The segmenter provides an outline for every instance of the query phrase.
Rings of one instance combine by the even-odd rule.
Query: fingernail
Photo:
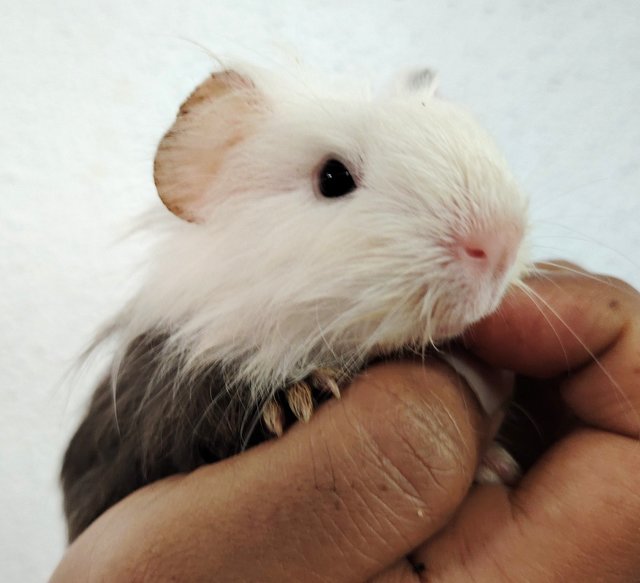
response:
[[[515,376],[513,372],[502,369],[495,369],[480,361],[469,354],[460,350],[454,350],[448,353],[441,353],[439,357],[448,364],[467,382],[487,416],[491,417],[500,410],[512,394],[515,381]]]

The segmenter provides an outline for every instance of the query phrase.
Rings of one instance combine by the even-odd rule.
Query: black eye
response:
[[[357,188],[357,186],[350,172],[342,162],[334,159],[329,159],[320,169],[318,177],[318,189],[320,194],[325,197],[330,198],[340,197],[348,194]]]

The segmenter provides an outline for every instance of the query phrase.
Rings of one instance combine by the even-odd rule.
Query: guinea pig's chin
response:
[[[451,303],[442,310],[444,317],[437,317],[435,322],[431,322],[431,339],[436,343],[446,341],[461,335],[467,328],[481,320],[498,309],[503,300],[510,282],[505,278],[501,281],[481,284],[476,287],[467,288],[467,293],[453,294],[448,298]]]

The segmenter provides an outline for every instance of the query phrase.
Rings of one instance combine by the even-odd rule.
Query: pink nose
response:
[[[458,253],[461,260],[468,268],[476,271],[489,272],[495,275],[501,275],[506,272],[515,257],[521,236],[513,231],[505,229],[501,231],[497,228],[496,232],[481,232],[461,237],[458,242]]]

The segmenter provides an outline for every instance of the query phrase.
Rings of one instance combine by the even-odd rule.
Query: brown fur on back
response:
[[[243,394],[241,386],[229,391],[223,373],[219,368],[211,367],[189,379],[188,385],[176,387],[176,368],[159,359],[166,337],[161,334],[141,336],[129,346],[117,376],[115,399],[112,389],[112,379],[109,374],[97,387],[85,416],[70,443],[64,457],[61,475],[69,539],[73,540],[108,508],[138,488],[169,475],[190,471],[201,465],[217,461],[237,453],[244,447],[264,440],[268,437],[258,420],[258,408],[249,411],[239,396]]]

